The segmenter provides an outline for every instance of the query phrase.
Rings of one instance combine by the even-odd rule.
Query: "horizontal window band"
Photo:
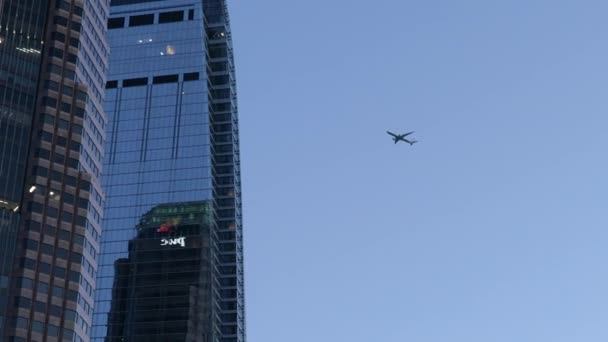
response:
[[[152,84],[176,83],[180,81],[179,74],[173,74],[170,75],[153,76],[152,80]],[[148,77],[142,77],[138,78],[126,79],[122,81],[122,87],[131,87],[148,85]],[[183,82],[191,81],[195,81],[200,79],[200,72],[193,72],[189,73],[183,73]],[[119,80],[110,80],[106,82],[106,89],[112,89],[119,88]]]

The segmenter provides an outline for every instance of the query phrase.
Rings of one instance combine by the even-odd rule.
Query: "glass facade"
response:
[[[0,338],[4,341],[89,341],[92,320],[93,294],[95,286],[103,196],[99,179],[102,165],[105,118],[102,105],[108,56],[105,24],[109,9],[109,0],[6,0],[1,2],[0,39],[0,138],[0,185],[0,235],[5,246],[0,246]]]
[[[20,220],[19,208],[21,204],[25,186],[25,177],[28,158],[30,137],[35,109],[39,76],[42,60],[41,52],[48,9],[48,1],[40,0],[36,1],[6,1],[2,4],[0,22],[0,336],[3,336],[5,312],[10,301],[8,293]]]
[[[195,0],[113,0],[108,24],[108,38],[112,47],[104,108],[109,115],[103,182],[106,197],[100,260],[95,301],[93,341],[172,341],[245,342],[240,183],[236,96],[228,20],[224,3]]]

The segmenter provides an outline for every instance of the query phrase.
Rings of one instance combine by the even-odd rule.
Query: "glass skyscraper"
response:
[[[108,27],[108,38],[111,48],[110,67],[106,85],[105,111],[109,116],[103,182],[106,197],[100,259],[95,298],[93,341],[164,341],[245,342],[245,326],[238,123],[232,45],[226,5],[223,0],[112,0]]]
[[[0,341],[89,341],[100,238],[101,216],[104,201],[99,179],[101,172],[106,118],[103,109],[103,96],[109,51],[105,35],[109,0],[2,0],[0,4]]]

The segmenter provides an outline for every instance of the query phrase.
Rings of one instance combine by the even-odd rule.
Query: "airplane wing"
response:
[[[409,135],[413,133],[415,133],[415,131],[411,131],[411,132],[406,133],[402,135],[404,137]]]
[[[389,131],[387,131],[388,134],[394,137],[397,137],[397,135]]]

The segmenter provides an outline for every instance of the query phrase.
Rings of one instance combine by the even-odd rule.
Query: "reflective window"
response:
[[[116,18],[110,18],[108,19],[108,23],[107,25],[108,29],[113,29],[120,28],[124,27],[125,22],[125,18],[123,17],[120,17]]]
[[[139,26],[146,25],[152,25],[154,22],[154,14],[147,14],[143,15],[129,16],[129,27]]]
[[[184,19],[184,12],[182,11],[173,11],[171,12],[161,12],[159,15],[159,23],[167,23],[183,21]]]

